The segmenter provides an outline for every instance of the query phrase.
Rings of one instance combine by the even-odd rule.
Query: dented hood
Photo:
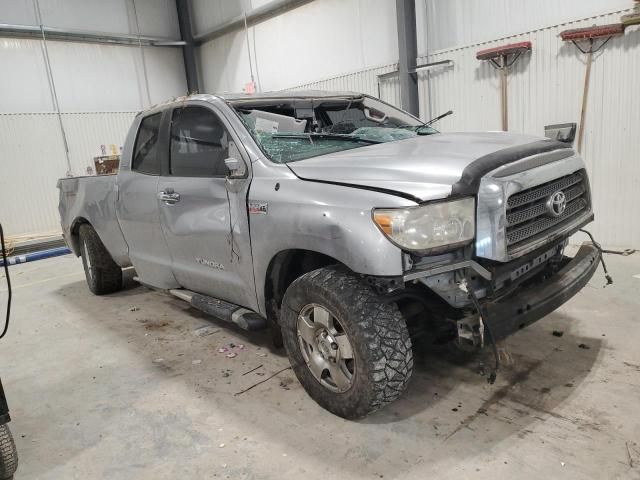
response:
[[[539,137],[499,132],[485,132],[481,133],[460,133],[438,134],[373,145],[288,163],[292,171],[300,178],[306,180],[321,181],[389,191],[399,193],[424,201],[447,197],[451,194],[453,185],[459,181],[466,167],[475,161],[495,152],[540,141]]]

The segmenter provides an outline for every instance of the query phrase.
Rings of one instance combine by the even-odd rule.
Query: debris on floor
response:
[[[138,311],[141,309],[137,306],[133,306],[129,308],[129,311],[132,312]]]
[[[555,330],[552,333],[553,336],[558,337],[562,337],[564,333],[563,331]]]
[[[202,360],[196,359],[198,360],[194,360],[190,363],[192,363],[192,365],[197,365],[202,363]]]
[[[243,350],[245,346],[243,344],[239,344],[237,345],[233,343],[230,343],[218,349],[218,353],[225,353],[227,358],[235,358],[238,354],[239,352]]]
[[[280,382],[280,387],[284,389],[285,390],[290,390],[289,385],[294,381],[289,377],[284,377]]]
[[[254,372],[259,369],[263,367],[263,364],[261,364],[256,367],[255,367],[248,371],[242,374],[244,376],[250,373]]]
[[[289,366],[284,368],[283,368],[275,372],[269,376],[254,384],[240,391],[235,393],[234,396],[237,396],[247,392],[252,389],[266,382],[275,377],[281,373],[292,368]]]
[[[582,343],[578,345],[579,348],[587,350],[591,348],[587,345],[583,343]]]
[[[202,337],[211,335],[220,332],[220,329],[214,327],[210,325],[205,325],[194,330],[193,333],[197,336]]]

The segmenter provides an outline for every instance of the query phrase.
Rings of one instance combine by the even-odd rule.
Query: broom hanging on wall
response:
[[[487,61],[500,72],[501,88],[501,102],[502,128],[503,132],[508,130],[508,90],[507,86],[508,70],[520,57],[523,53],[531,51],[532,45],[531,41],[526,41],[488,49],[477,52],[476,57],[478,60]]]
[[[622,23],[618,24],[613,24],[561,31],[560,36],[563,41],[569,41],[573,43],[581,53],[587,55],[581,112],[577,143],[577,149],[578,153],[582,152],[587,107],[592,63],[593,63],[593,55],[602,49],[609,41],[612,37],[624,34],[625,25]]]

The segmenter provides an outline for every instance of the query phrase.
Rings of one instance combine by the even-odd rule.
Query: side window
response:
[[[224,160],[229,157],[229,143],[231,139],[225,127],[215,113],[205,107],[191,107],[175,109],[172,116],[170,150],[170,174],[176,176],[213,177],[224,177],[227,172]]]
[[[147,174],[160,175],[160,158],[158,154],[158,144],[161,113],[157,113],[143,119],[139,128],[134,148],[134,152],[132,164],[132,170]]]

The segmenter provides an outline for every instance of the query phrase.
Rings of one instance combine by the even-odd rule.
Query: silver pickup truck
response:
[[[122,268],[134,266],[139,283],[172,294],[198,309],[249,330],[271,327],[275,343],[284,344],[295,374],[310,396],[327,410],[346,418],[360,418],[399,398],[409,381],[413,367],[412,342],[425,340],[453,344],[462,349],[478,349],[498,341],[552,312],[588,283],[602,256],[596,244],[586,242],[572,259],[562,254],[570,236],[593,219],[588,178],[583,160],[566,143],[524,135],[499,132],[442,134],[409,114],[369,96],[355,93],[306,91],[253,95],[194,95],[159,105],[136,116],[126,140],[117,176],[67,178],[59,180],[61,222],[67,245],[82,259],[90,291],[101,296],[122,289]]]

